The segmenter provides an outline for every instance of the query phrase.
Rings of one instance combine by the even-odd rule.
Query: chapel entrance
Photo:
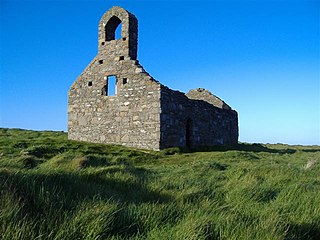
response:
[[[186,147],[190,149],[192,145],[192,140],[191,142],[192,134],[192,127],[191,120],[192,119],[188,118],[186,124]]]

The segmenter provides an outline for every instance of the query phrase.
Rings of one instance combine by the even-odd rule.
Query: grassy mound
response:
[[[221,147],[201,149],[193,152],[187,152],[180,149],[171,149],[158,152],[137,150],[120,146],[95,144],[72,141],[68,141],[66,133],[60,132],[41,132],[12,129],[0,129],[0,239],[198,239],[271,239],[320,239],[320,146],[311,147],[279,145],[241,144],[232,148]]]

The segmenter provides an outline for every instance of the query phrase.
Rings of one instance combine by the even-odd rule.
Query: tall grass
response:
[[[113,145],[92,144],[67,140],[66,132],[39,132],[14,129],[0,129],[0,239],[199,239],[320,239],[320,147],[316,146],[311,147],[279,145],[240,144],[231,148],[224,147],[206,148],[191,152],[180,149],[170,149],[158,152],[145,151]]]

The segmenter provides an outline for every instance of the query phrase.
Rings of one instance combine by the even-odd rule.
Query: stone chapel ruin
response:
[[[185,147],[192,148],[202,146],[225,145],[237,144],[238,138],[238,121],[237,112],[233,110],[223,101],[206,90],[201,88],[190,91],[186,94],[172,90],[152,78],[139,63],[137,58],[138,22],[136,17],[121,7],[113,7],[103,15],[99,23],[98,38],[98,53],[70,88],[68,96],[68,139],[101,143],[111,143],[140,148],[157,150],[172,147]],[[122,23],[121,38],[115,39],[116,28]]]

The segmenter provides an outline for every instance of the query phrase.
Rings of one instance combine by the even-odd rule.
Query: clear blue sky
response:
[[[0,89],[0,127],[21,128],[39,130],[67,130],[67,93],[72,83],[97,53],[97,25],[104,12],[114,5],[122,6],[136,15],[139,21],[139,41],[138,58],[146,70],[156,79],[171,88],[186,92],[190,89],[201,87],[206,88],[227,102],[239,115],[240,141],[249,142],[303,144],[320,144],[319,135],[320,94],[319,79],[319,1],[145,1],[137,0],[133,1],[23,1],[1,0],[0,4],[1,38],[0,71],[1,84]]]

